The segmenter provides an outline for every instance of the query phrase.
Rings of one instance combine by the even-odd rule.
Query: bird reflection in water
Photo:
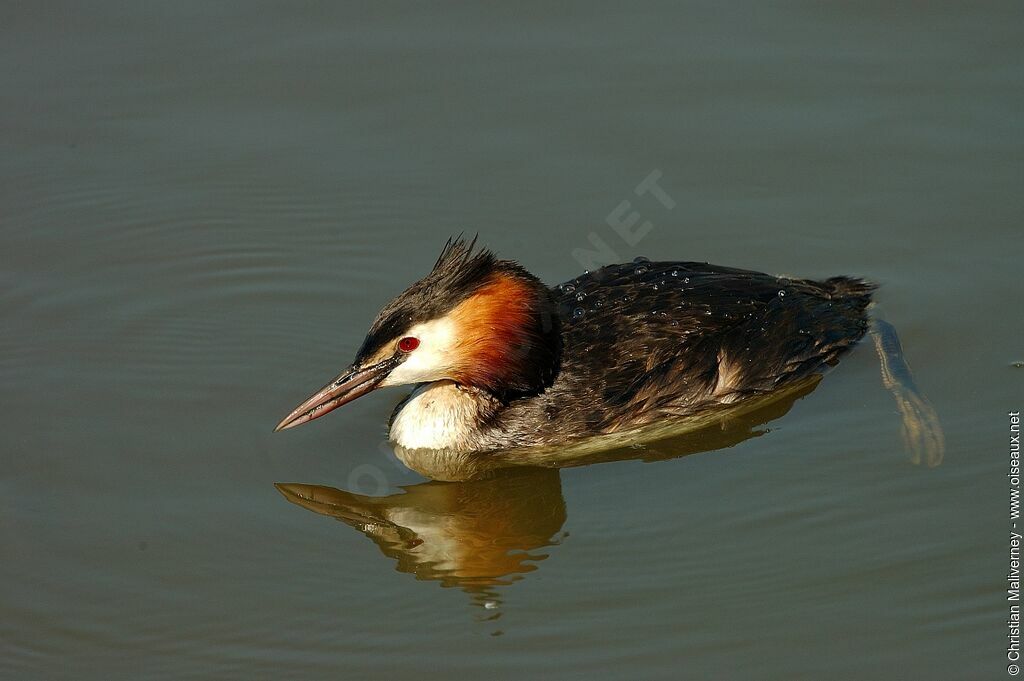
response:
[[[698,429],[647,444],[640,448],[629,446],[571,456],[532,457],[525,465],[513,466],[501,456],[496,459],[505,466],[485,471],[477,465],[473,471],[483,478],[453,482],[430,481],[401,488],[404,492],[382,497],[365,496],[325,486],[277,482],[276,487],[291,502],[316,513],[339,520],[373,539],[384,555],[396,561],[396,570],[413,575],[417,580],[438,582],[445,587],[459,587],[469,594],[473,603],[488,610],[485,620],[500,617],[500,587],[507,587],[537,569],[552,548],[567,536],[561,530],[567,517],[558,468],[621,460],[660,460],[729,447],[768,431],[757,427],[787,413],[796,400],[815,389],[816,379],[755,410],[722,417]]]
[[[491,611],[501,603],[497,587],[509,585],[537,567],[536,563],[548,557],[545,548],[557,543],[566,517],[558,470],[527,468],[505,471],[487,479],[459,482],[430,481],[402,488],[405,492],[381,497],[369,497],[325,486],[277,483],[276,487],[288,500],[311,511],[334,518],[358,530],[375,542],[384,555],[395,560],[397,570],[414,576],[419,580],[440,582],[444,587],[460,587],[470,595],[473,602]]]

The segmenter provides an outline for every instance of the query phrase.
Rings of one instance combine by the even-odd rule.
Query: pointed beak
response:
[[[374,390],[378,385],[401,361],[398,357],[393,357],[367,367],[351,367],[322,388],[296,408],[275,427],[275,432],[295,427],[317,418]]]

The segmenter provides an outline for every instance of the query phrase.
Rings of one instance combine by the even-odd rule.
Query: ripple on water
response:
[[[365,291],[394,289],[387,277],[387,258],[376,233],[352,226],[380,209],[353,200],[340,219],[325,202],[310,201],[299,191],[243,180],[184,187],[141,176],[124,183],[86,177],[73,188],[26,204],[6,217],[13,266],[0,274],[0,309],[8,321],[0,335],[0,374],[8,381],[20,381],[34,374],[70,375],[84,366],[105,367],[118,377],[116,390],[132,391],[157,387],[166,392],[195,388],[195,381],[235,380],[242,372],[252,373],[253,357],[272,357],[283,366],[296,366],[316,351],[350,353],[370,314],[349,337],[337,338],[343,309],[350,309]],[[41,179],[23,178],[29,186]]]

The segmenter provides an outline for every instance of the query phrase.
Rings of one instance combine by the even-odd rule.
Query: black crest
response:
[[[502,264],[489,249],[476,249],[477,236],[467,243],[461,236],[448,239],[431,272],[413,287],[421,285],[436,292],[444,292],[448,295],[456,297],[459,302],[475,291],[490,275],[499,269],[498,264]]]
[[[411,325],[442,316],[466,299],[490,280],[492,275],[502,271],[515,271],[519,274],[532,278],[529,274],[515,263],[500,260],[489,250],[476,248],[476,236],[468,242],[461,236],[448,239],[432,270],[424,277],[412,285],[383,308],[372,325],[363,344],[357,355],[357,362],[377,352],[383,344],[389,342]]]

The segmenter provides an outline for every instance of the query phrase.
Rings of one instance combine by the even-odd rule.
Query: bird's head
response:
[[[385,306],[374,321],[351,366],[292,411],[277,427],[277,431],[304,424],[380,387],[450,380],[466,387],[483,390],[503,400],[544,391],[557,373],[560,350],[560,329],[554,303],[546,286],[515,262],[497,259],[491,251],[474,249],[475,241],[468,243],[461,239],[449,240],[431,271]]]

